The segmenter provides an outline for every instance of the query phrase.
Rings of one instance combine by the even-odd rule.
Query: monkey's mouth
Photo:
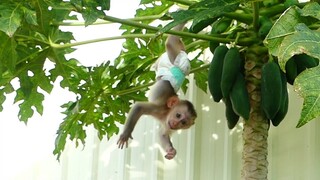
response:
[[[169,128],[173,130],[176,128],[172,127],[171,123],[170,122],[169,120],[168,124]]]

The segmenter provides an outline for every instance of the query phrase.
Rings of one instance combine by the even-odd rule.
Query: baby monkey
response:
[[[128,147],[128,142],[129,138],[132,139],[132,133],[137,122],[142,115],[151,115],[161,122],[160,139],[161,145],[166,152],[165,158],[170,159],[174,158],[176,154],[176,151],[170,139],[170,134],[175,130],[182,129],[186,129],[193,125],[197,116],[196,111],[192,103],[186,100],[180,100],[177,94],[177,92],[180,88],[185,78],[185,76],[189,74],[190,68],[189,60],[185,51],[185,46],[178,36],[169,35],[166,41],[166,52],[162,55],[159,58],[152,68],[156,71],[156,83],[151,87],[148,102],[139,102],[135,103],[129,112],[123,131],[117,143],[119,148]],[[183,29],[184,24],[176,26],[174,29],[179,31]]]

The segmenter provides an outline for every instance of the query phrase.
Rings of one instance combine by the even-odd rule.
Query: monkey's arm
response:
[[[154,115],[155,111],[155,109],[159,109],[160,108],[156,105],[152,103],[142,102],[138,102],[132,107],[129,113],[125,124],[124,129],[117,143],[119,148],[128,147],[128,142],[129,138],[132,139],[132,133],[137,122],[141,116],[145,114],[148,115]]]
[[[183,43],[180,38],[180,37],[173,35],[169,35],[166,42],[166,50],[168,53],[169,58],[172,63],[173,63],[175,59],[180,52],[181,51],[185,51],[185,47]],[[181,24],[180,24],[173,28],[173,30],[180,31],[184,28],[185,23]]]
[[[176,154],[176,151],[172,144],[171,140],[170,139],[169,132],[163,131],[160,133],[160,137],[161,145],[166,152],[165,158],[169,160],[174,158]]]

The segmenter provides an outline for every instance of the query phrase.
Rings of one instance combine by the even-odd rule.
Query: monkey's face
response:
[[[176,106],[172,108],[167,117],[167,124],[169,128],[173,130],[182,129],[186,129],[193,125],[194,123],[195,117],[192,117],[189,111],[188,110],[187,106],[183,105],[176,105]]]

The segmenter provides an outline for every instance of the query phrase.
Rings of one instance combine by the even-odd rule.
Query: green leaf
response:
[[[320,20],[320,6],[319,4],[315,2],[311,2],[311,3],[306,4],[301,11],[301,15],[304,16],[310,16],[315,18],[319,20]]]
[[[102,10],[109,10],[110,8],[110,0],[98,0],[98,4],[101,5]]]
[[[28,119],[32,117],[34,113],[34,110],[31,108],[35,107],[38,113],[41,115],[43,114],[43,107],[42,103],[44,99],[44,95],[40,93],[39,93],[35,90],[30,94],[29,98],[25,99],[24,100],[23,102],[19,104],[20,111],[18,116],[20,120],[26,123],[27,123]],[[21,93],[19,89],[17,93]]]
[[[194,72],[194,77],[197,88],[198,87],[203,91],[206,93],[207,91],[208,86],[207,84],[208,68],[206,68],[206,69]],[[204,64],[203,61],[196,59],[195,59],[191,61],[191,67],[194,68],[199,67]]]
[[[8,69],[12,72],[14,71],[16,64],[17,58],[18,58],[16,50],[16,45],[17,47],[16,41],[12,38],[9,37],[5,34],[1,32],[0,33],[0,72],[6,69]]]
[[[297,10],[297,7],[291,7],[284,12],[275,23],[269,32],[264,41],[264,45],[268,48],[270,53],[275,56],[277,56],[282,52],[278,49],[285,37],[295,32],[295,27],[297,24],[302,22],[300,15]]]
[[[317,66],[317,67],[305,70],[296,78],[294,85],[295,90],[300,96],[304,98],[304,100],[301,114],[297,127],[300,127],[307,123],[313,119],[320,116],[320,66]]]
[[[174,12],[170,15],[173,17],[174,21],[171,22],[166,25],[166,26],[159,30],[160,33],[164,33],[168,31],[179,24],[185,23],[186,22],[194,17],[195,13],[195,11],[193,10],[179,10],[181,11]]]
[[[20,26],[21,24],[21,19],[22,17],[19,6],[20,5],[14,6],[7,4],[2,4],[4,5],[0,5],[0,30],[4,32],[10,37],[14,36],[13,35]]]
[[[240,1],[236,0],[214,0],[216,1],[208,0],[204,0],[194,4],[190,6],[188,10],[182,10],[175,12],[171,13],[172,18],[173,16],[174,21],[171,22],[158,32],[163,33],[169,30],[179,24],[186,22],[191,19],[193,19],[193,24],[192,22],[191,28],[201,22],[208,19],[214,19],[219,17],[225,13],[234,11],[238,8],[239,4]]]
[[[26,7],[22,7],[21,10],[23,10],[24,14],[24,18],[26,21],[28,23],[32,25],[38,25],[37,20],[36,12]]]
[[[2,105],[6,99],[5,92],[5,91],[6,90],[2,89],[0,91],[0,112],[3,111],[3,106]]]
[[[83,10],[82,15],[85,21],[85,26],[87,26],[94,23],[98,19],[101,14],[102,16],[101,12],[100,12],[93,10],[89,9],[84,11]]]
[[[190,6],[190,9],[194,10],[196,13],[194,16],[194,18],[192,26],[204,20],[212,18],[217,18],[225,13],[229,12],[233,12],[238,8],[239,4],[240,1],[234,0],[214,0],[216,1],[209,0],[205,0]]]
[[[295,28],[295,33],[284,38],[280,46],[279,48],[278,46],[279,51],[278,56],[279,60],[279,64],[282,70],[285,70],[285,65],[288,59],[294,55],[299,54],[306,54],[316,58],[320,59],[320,32],[311,30],[304,24],[298,24]]]
[[[65,133],[59,133],[59,130],[58,133],[56,134],[58,134],[55,141],[55,148],[53,152],[54,155],[57,155],[57,160],[59,160],[62,152],[64,149],[66,142],[67,134]]]
[[[58,50],[56,49],[51,52],[50,56],[52,61],[56,63],[54,69],[50,70],[51,76],[51,80],[54,81],[58,76],[62,76],[64,78],[63,79],[60,83],[61,87],[66,88],[67,88],[71,91],[76,92],[79,90],[79,85],[81,80],[89,78],[87,76],[87,74],[86,69],[82,66],[79,63],[76,59],[72,59],[68,60],[64,57],[64,50]]]

